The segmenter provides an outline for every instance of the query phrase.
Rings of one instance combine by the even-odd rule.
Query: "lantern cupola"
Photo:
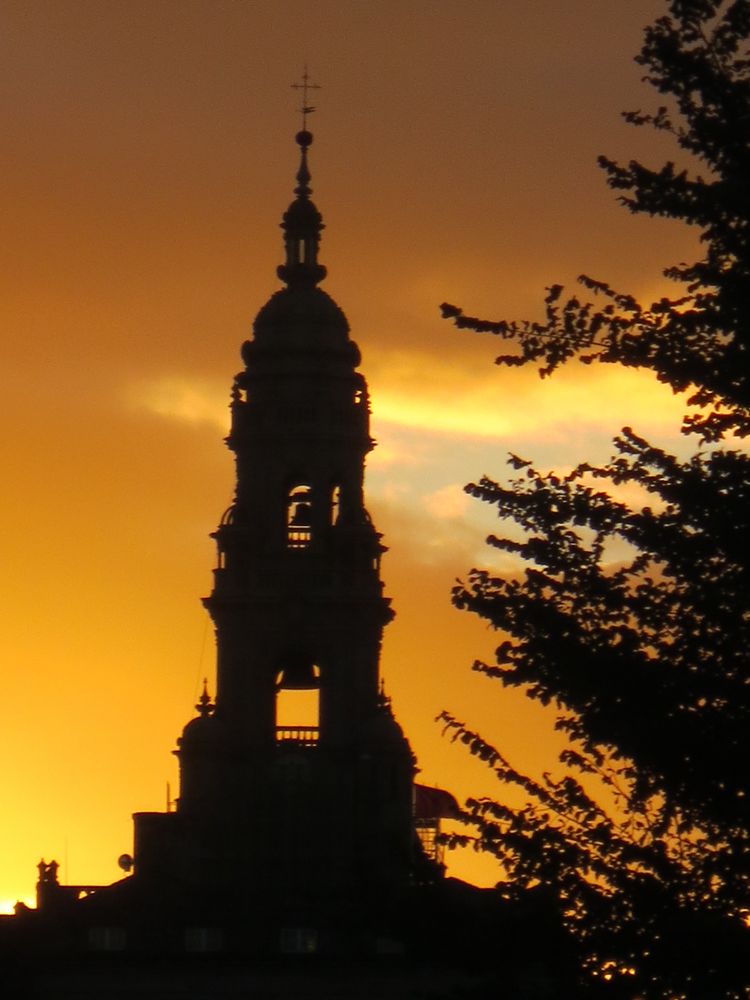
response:
[[[297,132],[296,141],[301,151],[300,165],[296,177],[295,199],[284,214],[281,226],[284,232],[286,262],[278,268],[278,275],[290,288],[299,285],[315,286],[326,277],[326,268],[317,262],[321,233],[324,226],[321,215],[310,197],[312,190],[309,185],[311,178],[307,160],[307,152],[313,141],[313,134],[306,129]]]

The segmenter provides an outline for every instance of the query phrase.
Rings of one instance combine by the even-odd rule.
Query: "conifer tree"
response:
[[[511,345],[499,365],[536,365],[548,376],[570,359],[648,369],[676,392],[690,393],[682,430],[697,442],[693,457],[681,461],[626,427],[615,440],[615,456],[602,467],[583,462],[569,475],[543,474],[522,458],[510,456],[515,475],[505,484],[484,478],[466,488],[516,529],[487,539],[490,545],[518,557],[524,570],[509,579],[475,568],[454,592],[454,604],[482,616],[504,634],[493,663],[476,663],[474,668],[559,709],[558,727],[568,735],[561,776],[535,780],[518,771],[489,740],[446,712],[448,730],[493,768],[499,780],[525,790],[528,804],[520,810],[487,798],[466,803],[479,846],[497,855],[513,893],[540,884],[554,891],[561,916],[577,940],[584,981],[593,993],[632,998],[750,997],[750,527],[750,307],[750,0],[669,0],[666,13],[649,26],[637,61],[665,103],[652,113],[627,112],[628,122],[670,134],[692,169],[599,160],[609,183],[629,211],[679,220],[700,230],[702,258],[666,270],[679,293],[646,305],[592,277],[580,278],[593,301],[567,297],[559,284],[547,289],[544,321],[481,321],[446,303],[442,312],[461,328],[495,334]],[[632,506],[617,497],[622,484],[635,484],[650,496],[647,506]]]

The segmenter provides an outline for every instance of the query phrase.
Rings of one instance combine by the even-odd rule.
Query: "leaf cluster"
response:
[[[670,821],[661,799],[632,801],[633,768],[602,752],[567,751],[563,761],[584,775],[583,781],[570,774],[533,779],[514,768],[495,747],[446,711],[441,717],[447,732],[492,768],[499,781],[519,788],[528,796],[526,806],[517,810],[491,798],[469,799],[463,819],[477,830],[476,835],[452,834],[447,841],[453,846],[470,844],[495,856],[511,880],[502,883],[507,897],[521,901],[526,893],[541,885],[555,890],[561,917],[577,939],[584,978],[580,996],[699,998],[746,996],[743,980],[747,938],[743,908],[728,913],[720,886],[727,859],[720,843],[713,843],[678,817]],[[586,788],[586,778],[593,775],[601,783],[596,795]],[[608,809],[601,805],[602,788],[612,793]]]
[[[598,280],[581,278],[598,303],[565,296],[560,284],[547,288],[544,321],[481,321],[446,303],[442,312],[460,328],[496,334],[514,348],[497,362],[509,366],[535,364],[544,377],[572,359],[647,369],[698,408],[685,416],[683,427],[712,446],[681,461],[626,427],[615,440],[615,454],[603,467],[583,463],[565,477],[541,473],[525,460],[511,455],[513,476],[504,484],[487,477],[465,487],[472,496],[495,507],[500,521],[515,530],[490,536],[488,544],[515,557],[523,569],[511,579],[476,568],[453,591],[454,604],[487,620],[504,636],[493,663],[475,662],[475,669],[558,709],[558,727],[569,737],[560,775],[532,779],[514,767],[495,746],[449,713],[442,715],[448,732],[489,765],[499,780],[526,793],[521,810],[490,799],[469,800],[465,816],[477,832],[460,837],[497,856],[513,893],[541,884],[555,891],[561,918],[574,933],[590,989],[635,998],[749,997],[750,981],[746,959],[750,942],[750,549],[750,455],[722,443],[731,434],[737,447],[750,430],[750,0],[669,0],[667,13],[648,28],[639,57],[648,81],[668,101],[652,113],[628,112],[627,121],[671,134],[696,171],[599,159],[609,183],[630,211],[679,220],[700,230],[703,258],[667,269],[681,294],[646,305]]]

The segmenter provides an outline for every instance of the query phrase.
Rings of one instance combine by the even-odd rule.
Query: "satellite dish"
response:
[[[122,870],[126,872],[130,872],[133,868],[134,864],[134,860],[132,856],[128,854],[121,854],[118,859],[118,865]]]

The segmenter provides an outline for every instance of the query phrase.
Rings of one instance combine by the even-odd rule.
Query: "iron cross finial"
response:
[[[301,83],[292,83],[292,88],[302,91],[302,96],[303,102],[300,111],[302,115],[302,129],[306,131],[307,116],[315,111],[315,107],[308,104],[308,92],[317,89],[321,89],[320,85],[312,83],[310,81],[307,65],[305,65]]]

